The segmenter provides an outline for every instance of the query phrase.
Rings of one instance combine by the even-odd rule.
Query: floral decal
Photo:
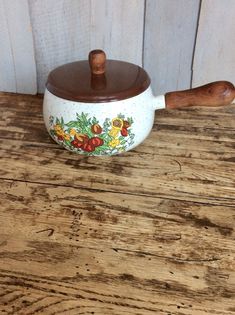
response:
[[[98,120],[94,117],[89,117],[89,115],[82,112],[82,113],[76,115],[76,120],[65,123],[63,117],[59,118],[50,116],[49,120],[50,126],[50,134],[55,140],[66,148],[77,153],[81,153],[87,155],[108,155],[120,153],[126,151],[128,147],[134,143],[134,135],[131,128],[133,121],[132,117],[125,118],[125,115],[119,114],[116,118],[112,119],[106,118],[102,126],[100,125]]]

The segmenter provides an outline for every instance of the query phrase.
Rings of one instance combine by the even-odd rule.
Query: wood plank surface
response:
[[[235,33],[235,24],[234,22],[235,0],[203,0],[201,6],[199,24],[195,50],[195,55],[193,65],[193,86],[196,86],[207,83],[211,81],[222,80],[227,80],[235,83],[235,47],[234,43]]]
[[[27,0],[13,0],[9,1],[5,0],[0,0],[0,39],[1,43],[0,56],[0,91],[4,91],[35,94],[37,92],[36,73],[36,67],[34,55],[34,51],[32,31],[30,21],[28,4]]]
[[[146,6],[145,29],[144,52],[144,67],[150,75],[154,92],[157,95],[171,91],[189,88],[191,83],[192,65],[193,52],[194,48],[199,7],[200,0],[191,1],[185,0],[171,1],[173,0],[146,0]]]
[[[90,50],[99,48],[105,50],[108,59],[118,59],[140,64],[142,63],[142,46],[143,34],[144,0],[114,0],[110,1],[102,0],[80,0],[76,1],[72,0],[43,0],[39,1],[31,0],[29,2],[31,19],[35,42],[35,51],[37,67],[38,87],[38,92],[44,92],[45,84],[49,72],[57,66],[66,63],[87,58]]]
[[[198,315],[231,315],[235,313],[235,252],[234,248],[235,194],[234,166],[235,146],[234,105],[221,108],[195,108],[178,110],[158,111],[152,133],[142,144],[132,151],[119,156],[97,158],[77,156],[61,148],[51,140],[44,127],[41,113],[42,97],[1,93],[0,106],[3,114],[0,118],[0,188],[0,314],[39,315],[65,314],[70,315],[80,314],[119,315],[123,314]]]

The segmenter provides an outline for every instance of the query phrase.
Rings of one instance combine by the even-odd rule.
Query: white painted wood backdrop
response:
[[[100,48],[105,50],[108,58],[124,60],[141,65],[148,71],[151,77],[155,94],[164,93],[168,91],[188,88],[216,80],[229,80],[235,83],[235,25],[233,17],[235,8],[235,0],[67,0],[0,0],[0,91],[18,92],[35,94],[44,91],[45,81],[50,70],[59,65],[64,63],[87,58],[88,53],[91,49]]]

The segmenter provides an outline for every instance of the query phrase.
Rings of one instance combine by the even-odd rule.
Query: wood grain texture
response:
[[[149,73],[152,80],[153,91],[156,95],[163,94],[170,91],[185,89],[190,88],[192,60],[195,38],[199,6],[199,0],[190,1],[186,0],[173,1],[171,0],[147,0],[145,24],[144,59],[144,67]]]
[[[235,98],[235,88],[231,82],[225,81],[215,81],[217,82],[212,82],[202,86],[196,88],[180,91],[170,92],[165,94],[166,108],[178,108],[192,106],[208,106],[206,107],[215,106],[223,106],[231,104]]]
[[[70,315],[86,314],[181,315],[215,315],[231,315],[235,313],[235,278],[234,219],[235,200],[234,161],[235,151],[234,106],[219,108],[198,108],[158,111],[153,131],[146,141],[134,150],[119,156],[97,158],[77,156],[61,148],[50,139],[44,127],[41,113],[42,97],[1,93],[0,104],[3,114],[0,120],[0,176],[1,180],[0,201],[0,314],[39,315],[65,314]]]
[[[76,1],[72,0],[42,0],[40,1],[32,0],[29,2],[31,18],[35,41],[35,50],[37,67],[38,85],[39,92],[44,92],[45,84],[49,72],[57,66],[70,62],[88,58],[88,54],[90,50],[99,48],[105,50],[108,59],[118,59],[140,64],[142,61],[143,18],[144,8],[144,0],[115,0],[111,1],[99,0],[93,0],[89,1],[83,0]]]
[[[222,1],[218,0],[204,0],[202,2],[199,23],[193,67],[193,86],[207,83],[211,80],[227,80],[235,83],[235,47],[234,43],[235,33],[234,12],[235,8],[235,2],[232,0],[226,0]]]
[[[1,44],[0,57],[0,91],[7,91],[34,94],[37,92],[36,73],[36,67],[34,55],[34,50],[32,32],[30,23],[28,3],[27,0],[11,0],[13,1],[0,0],[0,26],[1,30],[0,35]]]
[[[104,51],[96,49],[89,52],[89,56],[88,58],[91,72],[93,76],[100,75],[105,73],[106,63],[106,55]]]

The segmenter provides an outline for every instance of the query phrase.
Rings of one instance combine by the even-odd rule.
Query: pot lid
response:
[[[94,50],[89,53],[89,60],[85,60],[66,64],[59,67],[50,72],[46,85],[47,89],[53,94],[59,97],[67,100],[94,103],[116,101],[126,99],[138,95],[147,89],[150,84],[150,78],[144,69],[131,63],[115,60],[106,60],[106,54],[101,50]]]

